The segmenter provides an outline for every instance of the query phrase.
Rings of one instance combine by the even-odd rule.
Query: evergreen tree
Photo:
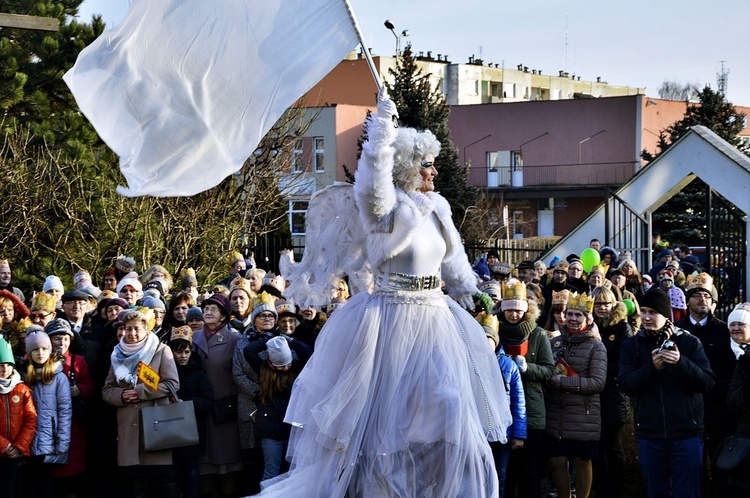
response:
[[[742,131],[746,114],[737,111],[733,104],[727,101],[723,95],[707,86],[698,94],[699,103],[688,105],[684,117],[660,132],[659,151],[654,157],[645,151],[641,156],[649,162],[665,152],[694,125],[701,125],[709,128],[726,141],[746,154],[750,155],[750,149],[741,142],[738,134]],[[703,245],[705,241],[706,218],[708,214],[705,201],[707,185],[701,179],[696,179],[669,200],[653,214],[653,228],[661,233],[663,238],[670,241],[674,246],[677,242],[692,245]]]
[[[77,109],[73,96],[63,81],[62,76],[74,64],[79,52],[96,38],[105,28],[100,16],[94,16],[91,24],[82,24],[74,19],[83,0],[17,0],[10,2],[0,0],[0,11],[8,13],[57,18],[60,22],[59,31],[50,32],[4,28],[0,32],[0,108],[5,117],[2,123],[2,135],[4,139],[21,125],[31,133],[31,141],[35,144],[45,143],[55,149],[63,150],[80,160],[94,161],[86,146],[101,143],[93,129]]]
[[[389,95],[396,105],[400,116],[399,121],[403,126],[432,131],[441,144],[441,152],[434,162],[439,174],[435,180],[436,190],[447,199],[452,208],[454,222],[459,225],[467,208],[476,202],[478,195],[478,189],[468,184],[468,165],[459,165],[458,152],[451,139],[448,124],[449,107],[439,89],[432,87],[428,77],[418,68],[409,43],[405,48],[402,56],[397,59],[396,69],[389,69],[390,74],[394,77],[394,84],[384,82]]]

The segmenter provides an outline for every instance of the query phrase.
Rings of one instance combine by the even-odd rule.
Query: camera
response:
[[[659,352],[666,350],[675,350],[676,348],[676,343],[670,340],[665,340],[660,347],[658,351]]]

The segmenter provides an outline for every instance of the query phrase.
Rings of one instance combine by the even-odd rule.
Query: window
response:
[[[293,200],[289,200],[289,223],[292,236],[293,235],[305,235],[305,230],[306,212],[308,208],[309,201]]]
[[[516,96],[516,84],[514,83],[504,83],[503,92],[503,97],[506,98],[515,98]]]
[[[315,172],[324,172],[325,170],[324,158],[325,152],[325,142],[323,137],[314,137],[314,160]]]
[[[508,186],[511,182],[511,166],[510,151],[491,151],[486,153],[488,177],[488,187]]]
[[[302,172],[304,169],[303,143],[302,139],[297,139],[294,144],[294,147],[292,151],[293,156],[292,159],[292,172]]]

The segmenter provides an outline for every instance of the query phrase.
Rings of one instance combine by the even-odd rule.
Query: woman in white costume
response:
[[[433,162],[441,147],[431,132],[395,127],[396,108],[391,100],[379,99],[378,112],[368,123],[368,142],[364,143],[353,190],[356,207],[347,207],[360,217],[348,225],[365,228],[361,238],[336,228],[339,241],[362,246],[366,266],[373,272],[374,290],[355,294],[330,317],[317,340],[315,353],[295,383],[285,421],[294,425],[287,458],[291,459],[291,472],[265,482],[261,496],[358,497],[497,497],[497,480],[488,440],[504,441],[511,419],[500,372],[480,324],[458,305],[473,307],[472,293],[479,292],[445,198],[433,192],[436,173]],[[282,273],[294,283],[288,292],[298,304],[311,287],[293,263]],[[441,293],[441,279],[445,282],[452,299]],[[330,239],[322,247],[332,247],[337,243]],[[348,249],[348,261],[357,257]],[[336,190],[346,196],[347,188]]]

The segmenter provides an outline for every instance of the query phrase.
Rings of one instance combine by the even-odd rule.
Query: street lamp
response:
[[[463,157],[463,163],[466,164],[466,150],[472,146],[492,136],[492,134],[489,134],[467,145],[462,149]]]
[[[395,31],[395,25],[389,20],[384,21],[384,25],[387,29],[391,31],[396,40],[396,56],[398,57],[400,54],[400,38],[409,36],[409,30],[404,30],[401,32],[401,36],[397,35]]]

